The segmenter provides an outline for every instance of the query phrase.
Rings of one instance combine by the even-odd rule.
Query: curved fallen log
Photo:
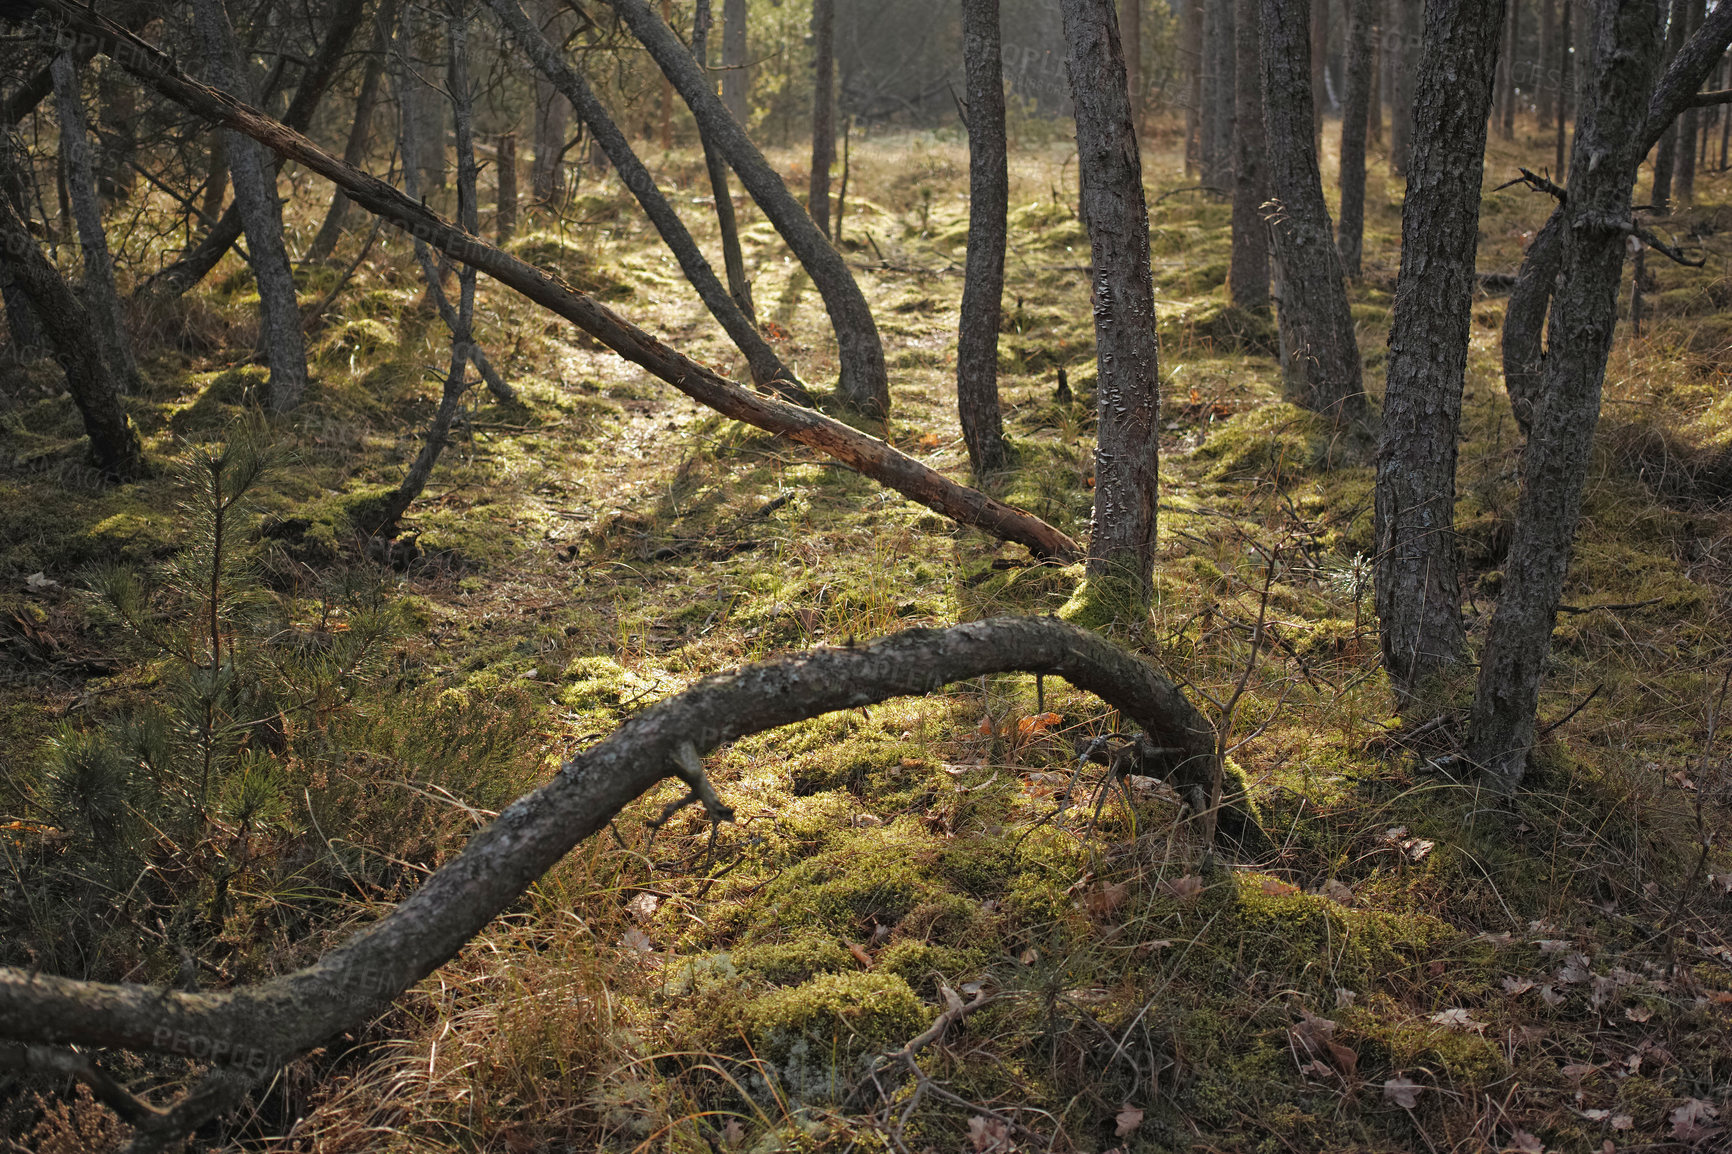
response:
[[[99,39],[102,51],[163,96],[255,140],[287,160],[295,160],[340,186],[353,202],[575,324],[603,344],[699,402],[727,416],[808,445],[957,522],[1026,546],[1035,556],[1071,561],[1082,555],[1078,543],[1038,517],[955,482],[880,440],[825,415],[754,393],[680,353],[555,276],[507,254],[478,237],[464,231],[382,181],[326,153],[306,137],[227,94],[188,78],[167,56],[113,22],[65,0],[42,0],[41,6],[58,14],[76,34]]]
[[[445,962],[577,844],[604,828],[622,808],[669,776],[681,776],[715,816],[722,808],[696,759],[699,753],[744,736],[843,709],[860,707],[993,673],[1017,671],[1057,675],[1120,710],[1177,768],[1215,770],[1215,733],[1177,687],[1148,664],[1097,635],[1055,618],[998,618],[936,630],[918,628],[863,647],[816,649],[709,677],[630,719],[605,740],[566,762],[548,783],[517,801],[471,838],[466,848],[391,912],[310,966],[254,986],[208,994],[84,981],[0,967],[0,1037],[29,1045],[104,1046],[184,1055],[223,1069],[262,1074],[370,1018]]]

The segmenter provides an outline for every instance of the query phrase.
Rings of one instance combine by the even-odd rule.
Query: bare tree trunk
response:
[[[1008,173],[999,0],[962,0],[963,44],[967,96],[970,169],[970,203],[965,275],[957,344],[957,389],[960,421],[975,477],[981,478],[1006,466],[1006,459],[996,375],[1007,238]]]
[[[502,247],[508,244],[515,232],[518,214],[517,143],[515,132],[507,132],[499,136],[496,153],[497,186],[495,223],[496,243]]]
[[[1144,97],[1141,63],[1142,57],[1142,12],[1143,0],[1120,0],[1119,17],[1126,65],[1127,87],[1131,103],[1133,119],[1140,132],[1143,123]]]
[[[834,80],[834,0],[812,0],[811,26],[814,43],[813,135],[808,208],[819,229],[826,237],[830,236],[830,172],[835,157]]]
[[[1453,526],[1461,402],[1470,340],[1484,155],[1495,77],[1505,14],[1504,0],[1433,0],[1428,8],[1414,101],[1415,131],[1403,218],[1402,256],[1391,331],[1376,493],[1376,597],[1384,664],[1399,699],[1406,703],[1428,678],[1462,660],[1467,645],[1460,613],[1459,560]]]
[[[1308,0],[1263,0],[1261,13],[1263,40],[1262,75],[1272,198],[1281,205],[1272,222],[1281,283],[1277,314],[1288,357],[1285,375],[1286,393],[1296,404],[1323,414],[1338,425],[1362,422],[1370,414],[1362,385],[1362,370],[1338,252],[1323,195],[1313,131],[1313,96],[1310,83],[1310,13]]]
[[[1502,102],[1500,109],[1500,135],[1505,141],[1514,139],[1514,121],[1517,102],[1517,91],[1519,82],[1516,70],[1516,62],[1519,50],[1520,0],[1506,0],[1506,14],[1507,22],[1503,37],[1503,47],[1500,56],[1500,66],[1503,76]]]
[[[1158,462],[1158,360],[1147,213],[1138,143],[1127,94],[1122,52],[1112,0],[1061,0],[1084,199],[1091,243],[1094,313],[1099,379],[1094,513],[1088,573],[1123,583],[1147,601],[1156,537]]]
[[[218,221],[223,213],[223,207],[228,189],[228,162],[226,148],[226,135],[220,131],[209,133],[207,175],[200,214],[205,221]],[[238,213],[235,219],[238,224]]]
[[[270,372],[266,405],[275,412],[289,411],[300,404],[308,378],[304,341],[294,284],[284,241],[281,212],[275,188],[276,166],[268,161],[258,144],[243,134],[233,131],[226,142],[237,207],[247,240],[248,255],[260,296],[260,338]],[[194,5],[209,69],[221,85],[240,88],[245,74],[222,0],[196,0]]]
[[[244,231],[242,210],[237,192],[235,202],[216,224],[180,258],[135,288],[134,297],[174,299],[200,282],[217,265]],[[360,22],[365,6],[364,0],[347,0],[331,24],[310,69],[303,76],[283,117],[283,123],[301,132],[308,128],[322,98],[339,69],[348,44]],[[207,201],[207,216],[213,217],[221,199],[221,181],[213,181]],[[213,165],[220,149],[222,164],[231,165],[226,138],[213,147]],[[273,186],[278,166],[274,165],[266,176]]]
[[[1310,82],[1312,98],[1314,148],[1320,153],[1326,86],[1327,31],[1328,0],[1310,0],[1309,46],[1310,50]]]
[[[700,134],[720,232],[725,268],[730,294],[743,315],[756,326],[755,308],[746,274],[726,161],[707,136]],[[708,34],[712,24],[710,0],[697,0],[693,29],[692,52],[708,83]]]
[[[1700,115],[1696,106],[1692,105],[1684,110],[1678,119],[1674,184],[1674,196],[1679,206],[1687,207],[1693,203],[1694,185],[1697,166],[1698,128]],[[1705,0],[1687,0],[1688,31],[1692,32],[1701,25],[1705,14]]]
[[[446,142],[446,98],[428,78],[438,75],[440,27],[431,10],[424,11],[411,3],[402,10],[403,35],[399,39],[395,50],[411,63],[407,81],[399,86],[398,99],[401,118],[413,121],[413,132],[404,138],[415,141],[415,152],[402,156],[404,168],[415,168],[423,195],[448,186]]]
[[[65,370],[67,386],[80,413],[89,441],[92,462],[106,477],[126,481],[140,476],[146,471],[140,440],[121,404],[116,379],[90,336],[95,323],[36,243],[8,196],[0,196],[0,272],[11,287],[8,300],[8,323],[18,323],[13,300],[23,298]],[[11,170],[10,158],[2,158],[0,165]],[[0,176],[9,179],[17,175],[9,170]]]
[[[722,66],[724,70],[722,81],[722,102],[738,125],[744,130],[749,124],[749,77],[748,66],[747,0],[723,0]]]
[[[694,114],[700,134],[711,139],[811,277],[827,307],[838,341],[841,370],[837,393],[844,403],[867,415],[886,416],[891,409],[882,343],[870,307],[839,252],[833,247],[713,92],[690,52],[642,0],[607,0],[675,85]]]
[[[1557,88],[1559,81],[1559,49],[1557,0],[1541,0],[1535,112],[1539,127],[1543,131],[1554,122],[1556,116]]]
[[[1356,281],[1361,277],[1366,170],[1367,122],[1370,105],[1373,69],[1372,42],[1377,0],[1352,0],[1347,29],[1346,73],[1340,146],[1339,186],[1340,190],[1340,213],[1337,242],[1345,274]]]
[[[1643,158],[1642,129],[1662,50],[1660,0],[1623,0],[1598,6],[1594,23],[1595,61],[1578,128],[1579,138],[1562,213],[1562,267],[1550,316],[1553,337],[1545,371],[1545,387],[1522,458],[1522,484],[1503,585],[1488,632],[1465,750],[1495,790],[1513,791],[1521,782],[1534,738],[1538,697],[1581,505],[1599,413],[1602,382],[1616,322],[1617,297],[1637,169]]]
[[[1659,214],[1670,212],[1674,172],[1676,167],[1679,129],[1677,123],[1667,125],[1658,145],[1654,160],[1651,190],[1649,202]],[[1668,65],[1685,43],[1689,24],[1689,0],[1671,0],[1663,56]],[[1578,120],[1578,134],[1583,130]]]
[[[748,361],[754,383],[800,404],[812,404],[812,399],[727,292],[675,211],[585,80],[566,64],[553,46],[536,29],[516,0],[488,0],[489,4],[537,69],[569,102],[666,243],[699,296]]]
[[[1371,59],[1367,130],[1368,146],[1382,147],[1383,142],[1383,112],[1384,90],[1383,80],[1385,68],[1383,60],[1382,30],[1383,12],[1388,0],[1373,0],[1373,15],[1369,33],[1371,40]]]
[[[52,65],[60,134],[61,158],[64,167],[69,198],[78,230],[84,275],[84,294],[95,337],[122,393],[142,393],[142,382],[129,339],[97,197],[91,147],[84,120],[80,84],[71,53],[60,52]]]
[[[1202,164],[1203,49],[1203,0],[1178,0],[1180,11],[1180,58],[1185,97],[1185,170],[1187,178],[1199,174]]]
[[[1254,313],[1266,313],[1270,304],[1269,230],[1261,208],[1268,198],[1265,133],[1260,60],[1261,46],[1260,0],[1236,0],[1235,27],[1236,58],[1235,77],[1235,172],[1232,217],[1232,240],[1229,287],[1234,305]]]
[[[1565,172],[1567,156],[1567,125],[1575,105],[1575,70],[1571,48],[1574,37],[1572,29],[1572,14],[1573,0],[1561,0],[1560,28],[1558,45],[1559,59],[1559,82],[1556,102],[1555,171],[1561,174]]]
[[[364,164],[370,144],[391,28],[395,25],[398,0],[383,0],[375,13],[374,38],[364,69],[362,81],[354,109],[354,117],[344,154],[345,162],[358,167]],[[341,235],[348,207],[347,197],[337,189],[321,226],[305,257],[308,263],[322,262],[330,258]]]
[[[1201,136],[1200,167],[1202,183],[1225,192],[1232,179],[1234,158],[1233,137],[1235,94],[1234,75],[1235,71],[1234,0],[1203,0],[1202,68],[1203,104],[1200,125]]]
[[[554,206],[565,196],[566,188],[563,159],[567,142],[570,112],[569,106],[546,76],[539,73],[535,79],[535,100],[532,130],[533,152],[531,167],[531,191],[535,202],[545,206]],[[555,43],[564,41],[560,29],[562,18],[559,8],[548,0],[536,0],[534,8],[539,27],[545,31],[551,24]]]
[[[1385,47],[1389,50],[1391,83],[1390,90],[1390,160],[1392,172],[1398,176],[1406,176],[1408,169],[1408,156],[1411,149],[1413,114],[1412,48],[1418,32],[1418,23],[1415,18],[1417,0],[1387,0],[1386,19],[1389,29],[1384,38]]]

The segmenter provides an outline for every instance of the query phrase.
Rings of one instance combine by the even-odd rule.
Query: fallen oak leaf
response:
[[[1273,877],[1266,877],[1261,881],[1260,889],[1263,894],[1270,896],[1288,896],[1299,892],[1299,887]]]
[[[1383,1097],[1404,1109],[1412,1110],[1417,1104],[1417,1095],[1424,1087],[1404,1077],[1388,1078],[1383,1084]]]

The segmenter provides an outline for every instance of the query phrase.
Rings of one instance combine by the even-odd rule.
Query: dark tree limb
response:
[[[251,986],[207,994],[85,981],[0,967],[0,1036],[25,1044],[106,1046],[189,1056],[217,1067],[261,1074],[370,1017],[440,966],[577,844],[604,828],[625,806],[670,775],[692,779],[689,754],[769,729],[998,672],[1021,671],[1059,676],[1116,708],[1160,746],[1182,751],[1177,764],[1211,766],[1216,758],[1215,735],[1205,719],[1167,677],[1098,635],[1053,618],[999,618],[938,630],[916,629],[858,648],[820,648],[713,676],[631,718],[608,738],[565,763],[548,783],[515,802],[391,912],[306,968]]]
[[[569,103],[600,145],[623,183],[636,199],[677,261],[688,282],[746,359],[754,384],[808,408],[815,402],[718,279],[679,216],[591,88],[532,23],[517,0],[488,0],[489,5],[537,69]]]
[[[952,481],[882,441],[825,415],[753,393],[683,355],[553,275],[517,259],[461,229],[384,182],[331,156],[305,137],[221,91],[191,80],[165,55],[106,20],[66,0],[42,1],[78,31],[101,37],[114,59],[162,95],[216,122],[251,136],[286,159],[293,159],[345,189],[355,203],[573,323],[606,346],[701,403],[726,415],[810,446],[957,522],[1024,545],[1038,556],[1070,561],[1081,554],[1076,542],[1037,517]]]

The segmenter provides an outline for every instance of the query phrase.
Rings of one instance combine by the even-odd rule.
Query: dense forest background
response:
[[[1732,196],[1732,11],[1693,0],[1139,2],[1134,0],[269,0],[17,2],[0,15],[0,1033],[0,1145],[26,1151],[1026,1151],[1607,1152],[1724,1150],[1732,1111],[1732,869],[1725,725],[1732,618]]]

